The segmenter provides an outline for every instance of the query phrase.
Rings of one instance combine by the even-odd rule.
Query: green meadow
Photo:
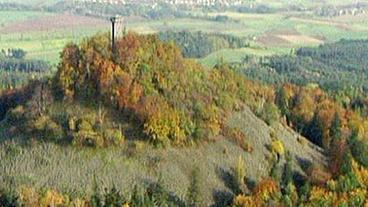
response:
[[[320,17],[311,12],[285,12],[258,14],[254,13],[222,12],[206,12],[192,11],[193,18],[177,18],[150,20],[142,18],[138,21],[125,21],[126,29],[145,34],[168,30],[179,30],[200,31],[210,33],[220,33],[243,37],[248,37],[252,47],[248,48],[220,50],[200,60],[204,65],[211,66],[215,64],[220,60],[231,62],[238,62],[248,55],[264,56],[289,53],[290,51],[302,46],[315,46],[327,42],[333,42],[343,38],[348,39],[362,39],[367,37],[368,27],[368,14],[360,14],[356,16],[348,15],[340,17]],[[59,53],[67,42],[79,42],[84,38],[98,32],[108,32],[110,26],[107,20],[105,26],[100,25],[92,26],[65,27],[59,28],[57,24],[48,26],[49,30],[38,30],[36,26],[33,31],[21,32],[9,32],[9,27],[21,27],[27,21],[37,22],[37,20],[47,18],[58,14],[39,11],[0,11],[0,48],[22,48],[28,52],[27,58],[35,58],[45,60],[53,64],[58,63]],[[274,8],[282,8],[288,5],[284,2],[276,1],[269,1],[269,7]],[[292,4],[303,5],[307,7],[314,7],[309,1],[291,1]],[[228,21],[214,21],[215,16],[228,16]],[[33,0],[30,4],[36,5],[42,1]],[[341,5],[344,1],[335,1],[334,4]]]

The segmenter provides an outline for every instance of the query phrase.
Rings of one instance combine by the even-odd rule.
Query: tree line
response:
[[[0,70],[7,71],[11,71],[32,72],[45,72],[49,70],[50,66],[49,64],[44,61],[40,60],[29,59],[25,59],[26,53],[27,52],[23,50],[18,48],[10,48],[6,50],[4,49],[3,48],[0,52]]]
[[[182,50],[183,56],[187,58],[201,58],[206,56],[218,50],[226,48],[232,48],[232,49],[245,47],[249,47],[249,38],[243,38],[230,35],[220,34],[208,34],[200,32],[201,31],[195,32],[190,32],[185,30],[178,32],[171,31],[161,32],[158,34],[160,39],[164,41],[174,41]]]
[[[368,81],[367,74],[368,63],[367,59],[368,55],[368,40],[340,40],[342,41],[322,45],[316,48],[302,47],[289,55],[266,57],[261,58],[249,57],[245,58],[242,64],[236,66],[238,72],[242,72],[249,77],[266,83],[277,84],[291,83],[304,86],[313,83],[317,84],[323,89],[332,93],[343,93],[350,97],[355,97],[361,95],[366,95],[368,91],[367,85]]]

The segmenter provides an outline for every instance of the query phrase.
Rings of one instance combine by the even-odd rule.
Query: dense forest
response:
[[[140,35],[130,32],[117,40],[116,55],[111,52],[109,34],[100,34],[85,40],[78,45],[71,43],[64,48],[57,73],[53,78],[39,81],[34,81],[25,87],[3,92],[0,99],[2,125],[11,137],[23,137],[26,143],[42,141],[78,146],[99,148],[113,146],[119,147],[127,139],[140,139],[151,143],[158,147],[183,146],[209,142],[221,134],[244,149],[244,153],[253,153],[247,137],[235,128],[230,128],[224,123],[229,114],[248,106],[270,125],[280,121],[292,127],[326,150],[329,160],[329,166],[325,169],[308,164],[303,165],[306,175],[302,180],[295,178],[292,162],[296,162],[285,149],[284,144],[275,138],[270,147],[274,151],[269,176],[252,185],[246,182],[247,175],[244,162],[240,157],[229,176],[233,195],[230,200],[219,201],[219,205],[240,207],[273,205],[292,206],[304,205],[317,206],[366,206],[368,181],[367,158],[368,148],[367,144],[368,118],[354,108],[340,104],[332,97],[317,86],[299,86],[288,84],[276,88],[251,81],[238,74],[227,65],[218,65],[211,70],[207,70],[197,63],[183,58],[180,49],[172,42],[167,43],[160,41],[158,35]],[[193,170],[187,195],[185,199],[174,197],[159,182],[145,187],[138,188],[128,195],[116,189],[100,189],[97,184],[92,196],[73,196],[50,189],[42,191],[25,187],[12,191],[8,189],[0,192],[0,201],[8,206],[28,205],[32,206],[69,205],[108,206],[197,206],[199,191],[197,172]],[[319,54],[310,49],[302,49],[297,52],[297,57],[315,57],[326,56],[327,52]],[[89,108],[88,113],[83,110],[69,110],[76,105]],[[287,162],[280,162],[280,157]]]
[[[340,40],[342,41],[322,45],[316,48],[300,48],[292,55],[268,57],[259,59],[251,57],[245,58],[242,65],[237,66],[237,70],[243,72],[250,77],[267,83],[276,84],[291,83],[299,85],[317,84],[325,90],[334,93],[342,91],[350,96],[364,95],[367,94],[367,70],[368,66],[367,62],[368,52],[367,48],[368,44],[368,40]]]
[[[201,58],[221,49],[228,48],[240,48],[249,46],[249,39],[245,38],[236,37],[231,35],[217,34],[207,34],[200,32],[194,32],[184,31],[178,32],[169,31],[165,32],[161,32],[158,34],[160,39],[163,41],[174,41],[181,49],[184,57],[189,58]]]

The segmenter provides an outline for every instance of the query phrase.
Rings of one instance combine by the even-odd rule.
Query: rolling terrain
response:
[[[179,31],[183,30],[209,32],[217,32],[251,39],[252,50],[235,51],[235,55],[240,57],[253,54],[254,49],[259,55],[266,56],[283,51],[287,53],[291,50],[303,46],[316,46],[322,43],[337,41],[342,38],[357,39],[364,38],[368,29],[365,19],[368,17],[365,13],[353,15],[349,14],[329,17],[319,16],[307,9],[306,11],[299,11],[263,13],[213,12],[189,12],[183,17],[179,18],[165,17],[158,19],[140,18],[127,16],[124,25],[130,30],[145,34],[169,30]],[[58,62],[58,54],[65,43],[72,41],[79,41],[85,37],[99,31],[107,31],[110,25],[106,17],[102,19],[71,15],[67,16],[43,11],[17,12],[1,11],[0,16],[2,20],[0,31],[0,48],[6,48],[10,45],[26,49],[30,57],[38,57],[54,63]],[[231,61],[235,60],[225,53],[209,56],[206,61],[218,61],[219,57]],[[270,8],[278,8],[286,5],[278,4],[269,3]],[[315,7],[306,2],[299,5],[311,9]],[[227,17],[225,21],[215,21],[216,17]],[[334,2],[335,6],[340,6],[342,2]],[[26,34],[21,32],[27,30]]]
[[[154,4],[108,4],[59,0],[47,1],[31,0],[27,2],[0,0],[0,206],[9,207],[25,206],[36,207],[56,206],[107,207],[117,206],[130,207],[191,207],[332,206],[368,206],[368,105],[366,81],[367,63],[368,2],[305,0],[243,1],[241,5],[193,6],[158,2]],[[125,19],[112,46],[109,16],[120,15]]]

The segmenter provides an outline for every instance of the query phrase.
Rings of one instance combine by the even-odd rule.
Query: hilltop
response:
[[[199,64],[183,58],[179,49],[172,43],[161,42],[157,36],[129,33],[117,40],[116,56],[111,53],[110,42],[107,34],[100,34],[85,40],[80,45],[68,44],[62,52],[57,74],[52,79],[30,83],[27,87],[6,92],[0,97],[3,139],[1,159],[3,160],[0,170],[5,177],[1,182],[6,186],[14,182],[16,186],[31,185],[37,188],[42,187],[55,188],[60,191],[89,192],[93,191],[93,181],[95,176],[102,181],[102,185],[109,188],[117,184],[127,191],[129,183],[141,184],[147,181],[155,181],[161,175],[165,177],[163,181],[174,194],[181,195],[185,192],[181,185],[188,185],[191,169],[199,167],[203,181],[208,188],[203,195],[203,205],[210,205],[218,198],[214,192],[224,192],[228,200],[237,192],[231,189],[225,175],[228,175],[240,156],[245,162],[249,179],[257,182],[268,176],[269,172],[273,167],[275,152],[281,156],[280,166],[286,162],[283,151],[290,151],[298,177],[303,182],[306,178],[305,171],[308,167],[308,163],[322,168],[326,167],[326,159],[323,150],[279,122],[279,113],[275,103],[275,96],[272,89],[239,76],[225,65],[219,65],[212,70],[205,69]],[[281,143],[283,150],[279,152],[271,146],[275,143]],[[19,143],[34,147],[19,147]],[[48,176],[42,176],[45,171]]]
[[[120,206],[129,207],[180,206],[184,207],[211,206],[228,207],[264,206],[368,206],[368,108],[366,71],[368,55],[366,35],[367,3],[359,1],[296,1],[262,0],[242,1],[242,5],[205,5],[209,2],[231,2],[227,1],[191,1],[199,6],[189,6],[180,1],[163,1],[144,0],[126,4],[109,1],[30,0],[26,2],[0,0],[0,206],[79,206],[102,207]],[[124,24],[117,24],[118,36],[116,49],[111,48],[110,34],[97,32],[110,30],[109,18],[116,15],[124,17]]]

